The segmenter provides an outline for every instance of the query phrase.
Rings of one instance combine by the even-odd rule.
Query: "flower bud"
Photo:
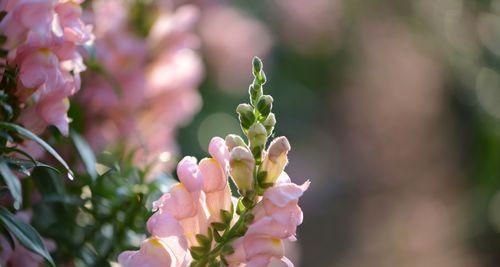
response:
[[[273,98],[269,95],[264,95],[260,97],[257,103],[256,107],[260,114],[265,118],[268,116],[272,108]]]
[[[266,83],[267,79],[265,74],[262,70],[259,74],[258,72],[254,80],[255,85],[256,84],[264,85]]]
[[[270,113],[266,119],[262,122],[263,125],[266,129],[268,136],[270,136],[272,134],[274,127],[276,123],[276,119],[274,114],[272,113]]]
[[[256,105],[257,102],[260,97],[262,96],[263,92],[262,86],[254,83],[249,86],[249,88],[250,102],[254,105]]]
[[[287,155],[291,147],[286,137],[278,137],[272,141],[265,156],[262,164],[260,168],[260,172],[265,172],[266,174],[263,180],[263,183],[274,183],[279,176],[283,171],[288,161]]]
[[[250,142],[250,146],[253,152],[253,149],[258,147],[262,147],[266,144],[267,138],[267,132],[264,126],[260,123],[255,123],[249,128],[248,133],[248,137]]]
[[[236,111],[239,115],[239,117],[241,124],[244,129],[248,129],[253,123],[255,120],[255,116],[253,112],[253,108],[250,105],[246,104],[239,104],[236,110]]]
[[[240,136],[233,134],[228,134],[225,139],[225,143],[229,150],[230,151],[234,148],[238,146],[246,147],[246,145],[244,141]]]
[[[247,149],[243,147],[239,146],[233,149],[230,154],[230,173],[232,178],[236,184],[239,190],[243,192],[249,191],[253,189],[253,173],[255,165],[255,161],[251,152]]]
[[[259,57],[254,57],[252,63],[253,67],[253,71],[257,72],[257,73],[261,71],[263,66],[263,64]]]

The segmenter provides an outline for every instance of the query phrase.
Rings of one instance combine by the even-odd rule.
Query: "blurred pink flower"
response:
[[[258,56],[264,58],[268,55],[273,43],[273,39],[269,31],[264,24],[251,16],[238,9],[223,5],[218,5],[204,10],[202,19],[200,25],[200,32],[209,66],[213,69],[218,84],[224,91],[241,94],[247,91],[248,78],[246,71],[249,62],[253,56]]]
[[[340,44],[341,25],[342,13],[342,0],[318,0],[314,1],[302,0],[274,0],[268,2],[269,18],[274,22],[273,24],[277,26],[278,32],[286,43],[298,52],[306,54],[318,54],[331,52],[338,48]]]
[[[7,11],[7,15],[0,23],[0,33],[7,37],[7,41],[1,48],[8,50],[7,65],[16,67],[20,70],[17,79],[17,89],[14,93],[22,107],[18,121],[29,129],[38,134],[42,133],[48,125],[55,125],[65,136],[68,132],[68,122],[67,111],[69,107],[68,98],[80,89],[80,80],[79,73],[86,69],[77,48],[92,39],[91,26],[84,24],[81,19],[81,8],[78,1],[34,0],[5,0],[0,6],[3,10]]]
[[[86,86],[80,98],[81,104],[85,106],[87,122],[85,135],[97,152],[122,141],[129,150],[136,150],[135,157],[136,163],[150,168],[150,176],[171,167],[173,156],[176,150],[175,133],[177,128],[190,120],[200,107],[201,101],[197,88],[203,76],[202,63],[196,51],[198,40],[192,29],[198,17],[197,7],[187,5],[174,9],[158,5],[157,16],[147,36],[143,37],[134,33],[127,17],[130,7],[127,2],[115,0],[105,1],[93,1],[92,18],[96,25],[96,59],[104,68],[107,74],[89,73],[83,78]]]

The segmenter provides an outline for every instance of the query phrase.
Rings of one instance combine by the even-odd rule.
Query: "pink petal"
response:
[[[297,200],[306,191],[310,184],[310,181],[306,181],[305,183],[300,186],[293,183],[287,183],[277,184],[270,188],[266,190],[264,194],[264,198],[270,200],[274,204],[280,207],[283,207],[289,203],[289,202]]]
[[[281,257],[283,258],[271,258],[271,259],[267,267],[292,267],[294,266],[292,262],[287,258],[285,257]]]
[[[186,189],[180,182],[172,187],[169,193],[164,194],[159,200],[153,203],[154,210],[160,209],[171,214],[175,218],[179,220],[185,218],[194,216],[196,214],[197,204],[190,193]]]
[[[154,236],[159,237],[178,236],[183,234],[183,230],[177,219],[176,219],[170,214],[166,212],[162,212],[161,210],[155,213],[148,219],[147,224],[147,228],[150,233]]]
[[[186,188],[190,192],[198,191],[202,189],[203,183],[203,177],[197,164],[196,158],[188,156],[185,156],[179,163],[177,169],[177,174],[181,182]]]
[[[122,266],[127,267],[155,267],[176,266],[177,260],[171,249],[159,239],[155,238],[151,238],[144,241],[141,246],[139,251],[126,251],[121,253],[118,257],[118,261]]]
[[[210,158],[205,158],[199,162],[199,168],[203,176],[203,191],[208,192],[216,191],[221,190],[226,186],[227,182],[227,178],[226,174],[223,170],[222,166],[214,159]]]
[[[265,217],[250,225],[247,231],[246,236],[265,236],[283,239],[287,238],[295,233],[295,228],[288,225],[283,225],[279,223],[270,217]]]
[[[270,257],[276,257],[281,258],[284,254],[284,247],[281,239],[276,238],[262,237],[245,237],[244,242],[244,246],[247,260],[249,260],[257,256],[262,255]]]
[[[231,191],[229,185],[226,185],[223,190],[206,193],[206,204],[209,211],[211,215],[210,221],[221,221],[220,216],[220,211],[221,209],[230,211],[232,201],[231,196]]]
[[[229,163],[229,152],[224,140],[225,139],[223,139],[219,137],[213,137],[210,142],[209,144],[209,148],[208,149],[211,156],[216,159],[223,168],[224,171],[227,172]]]

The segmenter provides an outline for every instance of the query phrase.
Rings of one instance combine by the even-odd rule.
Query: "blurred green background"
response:
[[[301,201],[305,216],[304,224],[299,228],[298,243],[290,244],[289,255],[299,266],[500,266],[500,0],[418,0],[409,1],[315,0],[270,0],[266,1],[194,1],[203,8],[198,30],[202,38],[202,50],[207,69],[207,77],[202,86],[203,108],[189,125],[177,133],[182,155],[204,156],[210,136],[239,132],[237,119],[233,107],[246,100],[248,86],[251,82],[251,59],[255,54],[263,59],[269,82],[265,90],[275,98],[274,110],[278,119],[276,134],[287,136],[293,146],[287,171],[295,182],[311,179],[312,185]]]

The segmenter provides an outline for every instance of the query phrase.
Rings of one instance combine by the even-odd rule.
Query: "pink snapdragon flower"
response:
[[[77,92],[80,87],[80,72],[86,69],[78,48],[92,40],[91,26],[84,24],[81,19],[81,12],[80,1],[48,0],[6,0],[0,5],[1,9],[7,12],[6,16],[0,23],[0,34],[7,36],[7,41],[1,48],[9,51],[5,62],[9,66],[18,68],[17,87],[14,93],[21,107],[18,122],[24,125],[29,129],[38,134],[42,133],[48,125],[55,125],[64,135],[68,133],[69,120],[67,113],[69,106],[68,98]]]
[[[200,245],[196,237],[197,234],[206,235],[211,222],[221,222],[221,210],[231,211],[237,200],[231,196],[228,180],[230,155],[229,147],[233,147],[218,136],[211,140],[209,147],[209,152],[212,158],[205,158],[198,163],[195,157],[186,157],[179,162],[177,172],[180,182],[172,187],[169,193],[164,194],[160,199],[153,204],[155,213],[148,219],[147,228],[152,236],[145,240],[138,251],[127,251],[120,254],[118,260],[124,267],[137,266],[188,266],[192,260],[191,255],[188,248]],[[229,266],[294,266],[286,257],[283,245],[285,239],[294,240],[297,226],[302,223],[303,216],[302,211],[298,205],[298,200],[307,189],[309,185],[309,180],[302,185],[297,185],[291,182],[287,174],[283,171],[273,186],[267,189],[253,210],[254,218],[244,236],[236,239],[232,242],[234,253],[226,257]],[[235,213],[230,225],[234,225],[239,218]]]
[[[126,251],[119,255],[118,260],[123,266],[163,266],[188,266],[191,260],[188,248],[198,244],[195,234],[206,234],[210,222],[214,221],[219,217],[220,209],[227,210],[231,208],[232,199],[229,186],[227,182],[227,165],[229,154],[223,139],[216,137],[210,141],[209,150],[212,158],[203,159],[198,166],[196,159],[192,157],[186,157],[178,163],[177,173],[181,182],[173,186],[169,193],[165,194],[153,204],[154,213],[147,222],[147,228],[152,237],[144,241],[139,251]]]
[[[161,2],[155,2],[157,14],[147,36],[141,36],[134,32],[127,16],[131,7],[129,2],[118,0],[93,0],[93,12],[89,14],[96,25],[96,59],[108,73],[104,75],[92,72],[84,76],[86,87],[79,100],[86,109],[85,117],[87,122],[85,135],[94,149],[100,151],[122,141],[128,149],[135,150],[135,162],[142,166],[149,166],[151,178],[160,171],[170,169],[176,151],[175,136],[178,127],[187,123],[200,108],[201,100],[197,88],[203,76],[202,62],[196,50],[199,45],[198,37],[192,31],[198,16],[198,9],[190,4],[175,9],[161,5]]]
[[[298,200],[309,186],[310,182],[308,181],[301,185],[297,185],[291,182],[289,177],[284,171],[277,180],[275,185],[267,189],[263,197],[254,209],[255,219],[249,226],[247,231],[244,236],[234,241],[233,245],[236,252],[226,257],[230,266],[239,266],[245,263],[249,266],[294,266],[284,255],[283,241],[286,239],[295,240],[297,226],[301,224],[303,219],[302,211],[298,205]]]

